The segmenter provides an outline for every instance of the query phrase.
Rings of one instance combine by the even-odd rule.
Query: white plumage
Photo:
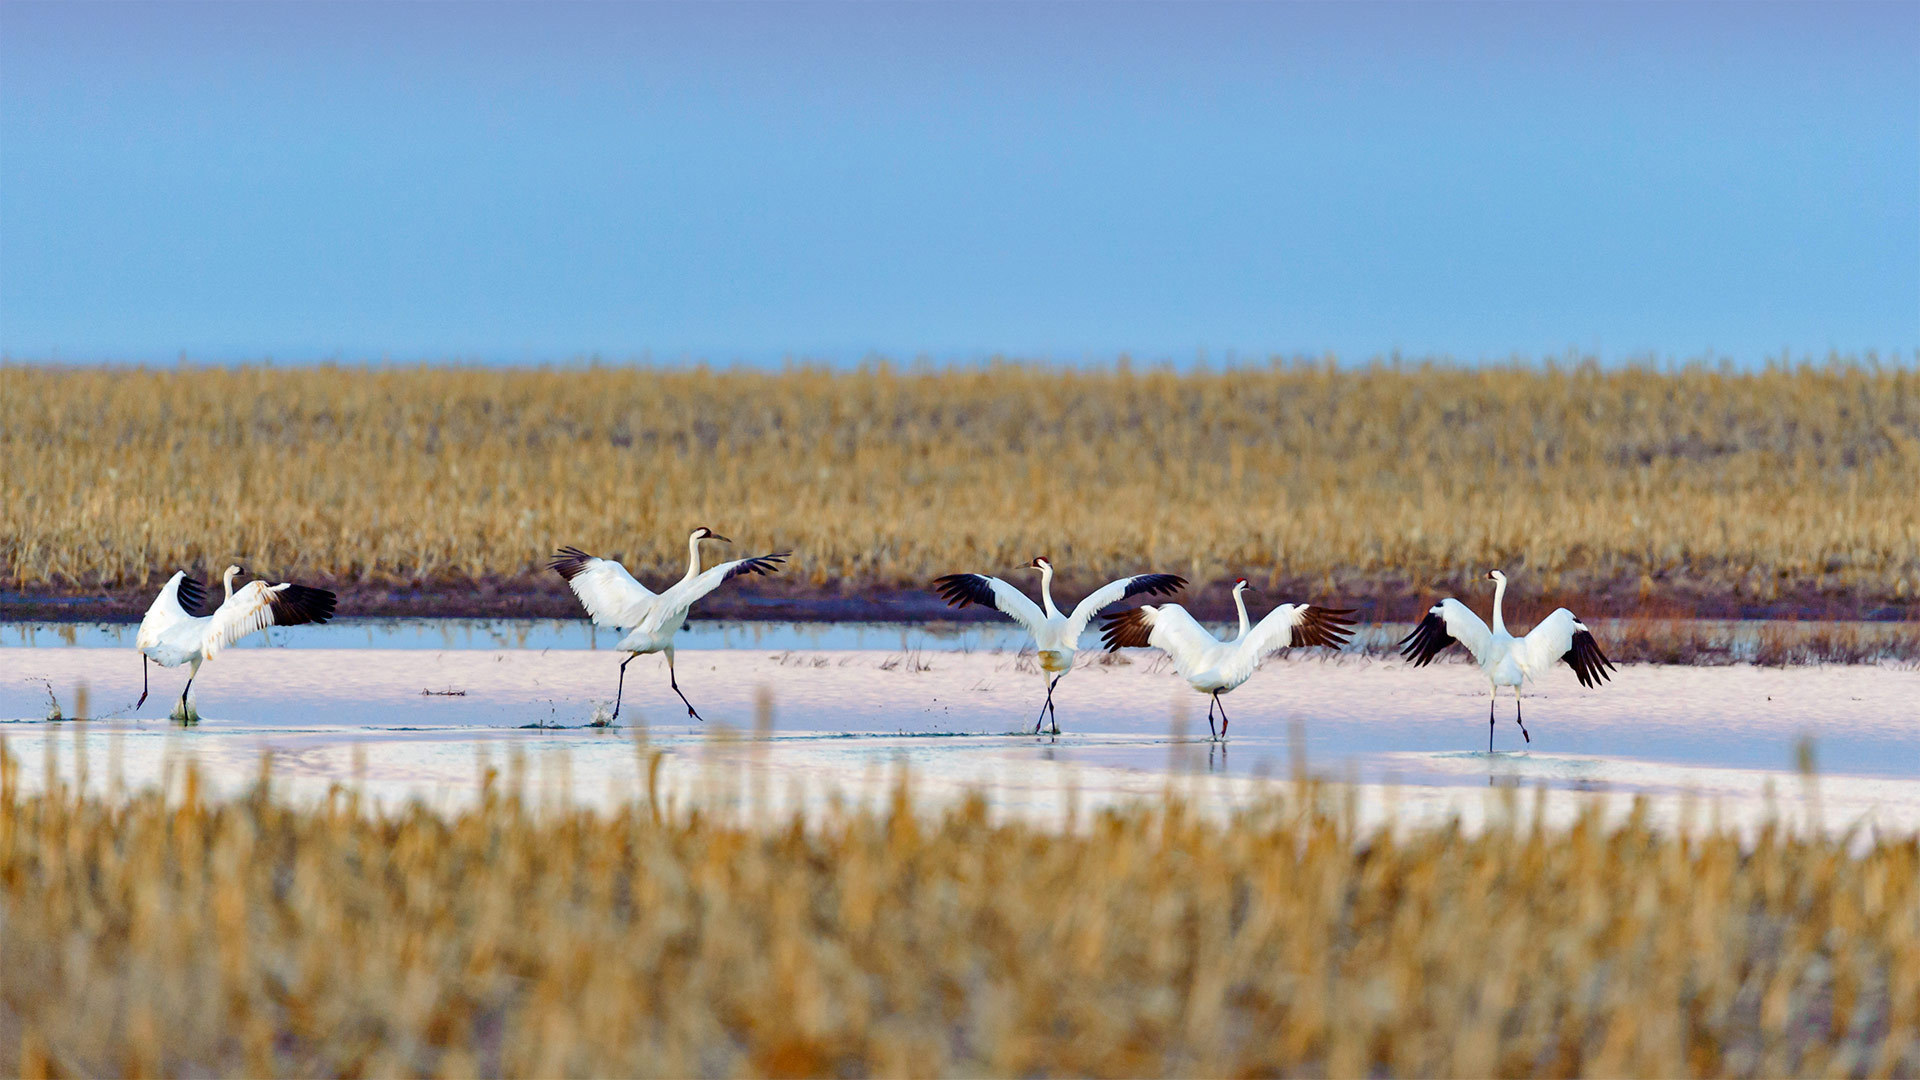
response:
[[[1186,585],[1185,579],[1175,575],[1154,573],[1133,576],[1107,583],[1083,599],[1070,614],[1061,612],[1051,597],[1052,565],[1045,556],[1038,556],[1023,567],[1041,572],[1041,604],[1037,605],[1013,585],[997,578],[976,574],[950,574],[934,580],[935,589],[951,606],[964,607],[971,603],[995,607],[1026,629],[1033,640],[1046,686],[1046,698],[1035,727],[1036,735],[1054,710],[1052,693],[1059,680],[1072,669],[1080,638],[1095,615],[1104,608],[1131,596],[1169,594]],[[1052,733],[1059,734],[1056,713],[1052,718]]]
[[[1516,703],[1516,721],[1529,745],[1531,740],[1521,719],[1520,690],[1523,683],[1544,676],[1560,661],[1572,668],[1583,686],[1597,686],[1606,681],[1613,666],[1601,652],[1589,629],[1566,608],[1556,609],[1523,637],[1516,637],[1507,631],[1503,615],[1503,600],[1508,580],[1502,571],[1492,569],[1487,576],[1496,582],[1491,628],[1462,602],[1448,597],[1435,606],[1401,643],[1402,654],[1417,667],[1424,666],[1456,641],[1466,648],[1490,681],[1489,752],[1493,749],[1494,707],[1499,687],[1512,687]]]
[[[1147,605],[1111,617],[1103,630],[1103,638],[1110,651],[1125,647],[1153,647],[1163,650],[1193,689],[1210,697],[1209,728],[1214,733],[1213,715],[1217,708],[1222,718],[1216,736],[1224,739],[1229,722],[1219,697],[1246,682],[1266,655],[1287,647],[1325,646],[1337,649],[1348,641],[1351,609],[1333,609],[1307,604],[1281,604],[1256,624],[1251,624],[1243,598],[1250,584],[1243,578],[1237,580],[1232,593],[1240,620],[1237,636],[1224,642],[1214,637],[1179,604]]]
[[[689,568],[681,580],[657,595],[643,585],[619,562],[594,556],[572,547],[561,548],[550,565],[568,584],[597,626],[629,631],[615,647],[630,654],[621,664],[614,709],[608,723],[617,718],[623,693],[625,665],[638,655],[665,653],[669,668],[670,686],[686,706],[690,717],[703,720],[678,687],[674,669],[674,636],[685,623],[691,605],[729,579],[742,574],[772,574],[791,553],[785,551],[722,563],[701,572],[699,546],[701,540],[731,541],[702,526],[689,535]]]
[[[144,617],[135,643],[144,658],[167,668],[190,664],[192,669],[181,697],[180,712],[183,719],[195,719],[188,693],[201,664],[253,633],[274,625],[324,624],[334,615],[336,599],[332,592],[289,583],[270,585],[258,579],[235,591],[232,581],[244,570],[232,565],[223,573],[224,600],[211,614],[204,613],[205,592],[200,583],[179,570],[167,581]],[[147,697],[146,666],[143,660],[143,692],[135,707],[142,705]]]

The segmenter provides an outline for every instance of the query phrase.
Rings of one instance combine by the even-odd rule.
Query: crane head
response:
[[[1051,568],[1050,561],[1044,556],[1036,556],[1027,564],[1023,568],[1042,570],[1046,570]]]
[[[1251,592],[1256,591],[1251,585],[1248,579],[1244,577],[1240,577],[1235,580],[1234,589],[1235,592]]]
[[[729,538],[722,536],[705,526],[701,526],[694,531],[691,539],[696,540],[712,539],[720,542],[731,543]]]
[[[1488,572],[1486,576],[1488,580],[1492,580],[1498,582],[1504,582],[1506,578],[1503,572],[1497,569],[1493,569]]]

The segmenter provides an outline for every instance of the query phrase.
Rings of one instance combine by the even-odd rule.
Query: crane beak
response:
[[[711,532],[707,538],[708,539],[731,544],[732,542],[729,538]]]

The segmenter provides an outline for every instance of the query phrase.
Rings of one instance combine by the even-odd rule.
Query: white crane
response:
[[[213,659],[221,650],[266,627],[327,623],[335,613],[336,595],[330,591],[289,583],[270,585],[259,579],[234,590],[234,578],[246,571],[233,564],[223,573],[224,600],[211,614],[205,612],[206,594],[202,585],[179,570],[168,580],[142,620],[135,647],[143,654],[143,691],[134,708],[142,706],[148,695],[147,660],[167,668],[191,663],[191,672],[180,697],[180,718],[189,722],[198,719],[189,698],[190,687],[203,662]]]
[[[597,626],[630,630],[615,647],[630,654],[621,664],[614,709],[609,724],[618,717],[623,690],[625,666],[641,654],[664,653],[668,663],[670,685],[688,709],[689,716],[704,721],[677,686],[674,670],[674,635],[684,625],[691,605],[727,580],[748,573],[765,575],[777,572],[788,551],[720,563],[702,573],[700,566],[700,542],[707,539],[728,543],[732,541],[702,525],[689,535],[689,568],[682,579],[657,595],[642,585],[617,561],[596,557],[571,546],[559,549],[550,565],[568,583]]]
[[[1503,616],[1503,601],[1508,578],[1497,568],[1486,575],[1495,582],[1492,630],[1462,602],[1448,597],[1434,607],[1401,643],[1402,655],[1416,667],[1425,666],[1456,641],[1465,646],[1490,681],[1489,754],[1493,751],[1495,704],[1499,687],[1513,687],[1516,704],[1516,721],[1529,745],[1531,740],[1521,719],[1520,693],[1523,682],[1546,675],[1557,661],[1571,666],[1583,686],[1595,687],[1608,680],[1612,665],[1601,652],[1590,630],[1566,608],[1558,608],[1523,637],[1516,638],[1507,630]]]
[[[1103,641],[1111,652],[1123,647],[1156,647],[1167,653],[1175,667],[1193,689],[1210,697],[1209,728],[1216,738],[1225,739],[1229,722],[1221,697],[1249,679],[1264,656],[1283,648],[1321,646],[1337,649],[1345,644],[1351,632],[1350,609],[1334,609],[1308,604],[1281,604],[1266,615],[1257,625],[1251,625],[1243,596],[1251,588],[1246,578],[1238,578],[1232,594],[1238,612],[1239,629],[1234,638],[1224,642],[1217,639],[1178,604],[1146,605],[1112,616],[1103,627]],[[1213,713],[1217,708],[1222,721],[1214,734]]]
[[[1054,709],[1052,695],[1055,685],[1072,668],[1080,638],[1094,616],[1105,607],[1132,596],[1169,594],[1185,586],[1187,580],[1172,574],[1147,573],[1113,581],[1085,597],[1069,615],[1058,610],[1051,596],[1052,565],[1046,557],[1038,556],[1021,568],[1040,571],[1042,605],[1037,605],[1014,586],[1000,579],[977,574],[952,574],[938,578],[933,583],[940,596],[955,608],[971,604],[995,607],[1027,630],[1036,647],[1043,677],[1047,679],[1046,698],[1034,729],[1036,734]],[[1051,732],[1058,735],[1057,712],[1053,717]]]

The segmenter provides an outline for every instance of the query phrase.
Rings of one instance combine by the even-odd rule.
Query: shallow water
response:
[[[131,631],[81,630],[55,643],[18,626],[0,652],[0,734],[31,780],[52,760],[57,774],[76,777],[84,756],[91,784],[157,782],[191,756],[216,788],[236,790],[255,777],[264,750],[284,786],[318,793],[334,782],[357,782],[382,799],[462,800],[474,794],[483,756],[497,769],[519,756],[530,783],[590,801],[631,798],[643,782],[644,752],[662,751],[675,790],[688,797],[714,768],[750,765],[779,792],[869,791],[903,761],[926,793],[951,795],[986,786],[1002,809],[1044,816],[1066,813],[1074,798],[1096,804],[1159,791],[1173,778],[1206,777],[1206,798],[1220,808],[1255,796],[1266,778],[1305,770],[1361,783],[1376,806],[1408,818],[1485,815],[1486,790],[1544,788],[1559,804],[1595,791],[1617,803],[1638,793],[1662,799],[1671,817],[1688,801],[1749,821],[1788,805],[1837,827],[1865,820],[1892,827],[1920,828],[1920,671],[1894,664],[1789,668],[1624,666],[1611,684],[1589,691],[1563,671],[1530,689],[1523,703],[1533,742],[1524,742],[1503,696],[1489,756],[1485,681],[1467,664],[1445,662],[1423,670],[1361,657],[1275,659],[1224,701],[1233,722],[1226,745],[1207,741],[1206,704],[1151,652],[1109,665],[1089,651],[1057,691],[1060,738],[1030,734],[1045,689],[1039,671],[999,627],[794,627],[706,624],[678,657],[679,684],[708,720],[693,722],[667,686],[665,660],[646,656],[630,663],[619,727],[590,727],[611,702],[620,659],[605,631],[594,649],[580,623],[431,623],[343,619],[344,626],[273,632],[290,646],[236,649],[204,667],[194,689],[202,723],[185,729],[167,721],[186,671],[149,668],[153,696],[137,711],[142,662],[130,647]],[[71,716],[83,682],[92,722],[47,722],[52,702]],[[1811,739],[1820,781],[1811,788],[1795,768],[1802,739]],[[759,698],[771,703],[763,739],[736,737],[755,730]]]
[[[422,619],[343,617],[321,627],[271,628],[240,643],[239,648],[456,650],[479,649],[609,649],[621,639],[618,632],[596,629],[583,619]],[[1005,619],[961,622],[894,623],[735,621],[694,619],[679,634],[676,647],[684,651],[719,649],[962,651],[1021,648],[1025,633]],[[1765,638],[1788,643],[1814,632],[1858,644],[1860,658],[1911,656],[1912,624],[1893,622],[1726,620],[1601,620],[1590,620],[1601,640],[1617,640],[1620,634],[1653,630],[1661,636],[1693,643],[1711,660],[1753,660]],[[0,622],[0,647],[132,648],[138,629],[132,622]],[[1362,623],[1344,652],[1374,655],[1389,655],[1412,624]],[[1218,634],[1229,637],[1236,628],[1225,624],[1208,624]],[[1095,645],[1098,632],[1090,630],[1084,644]]]

